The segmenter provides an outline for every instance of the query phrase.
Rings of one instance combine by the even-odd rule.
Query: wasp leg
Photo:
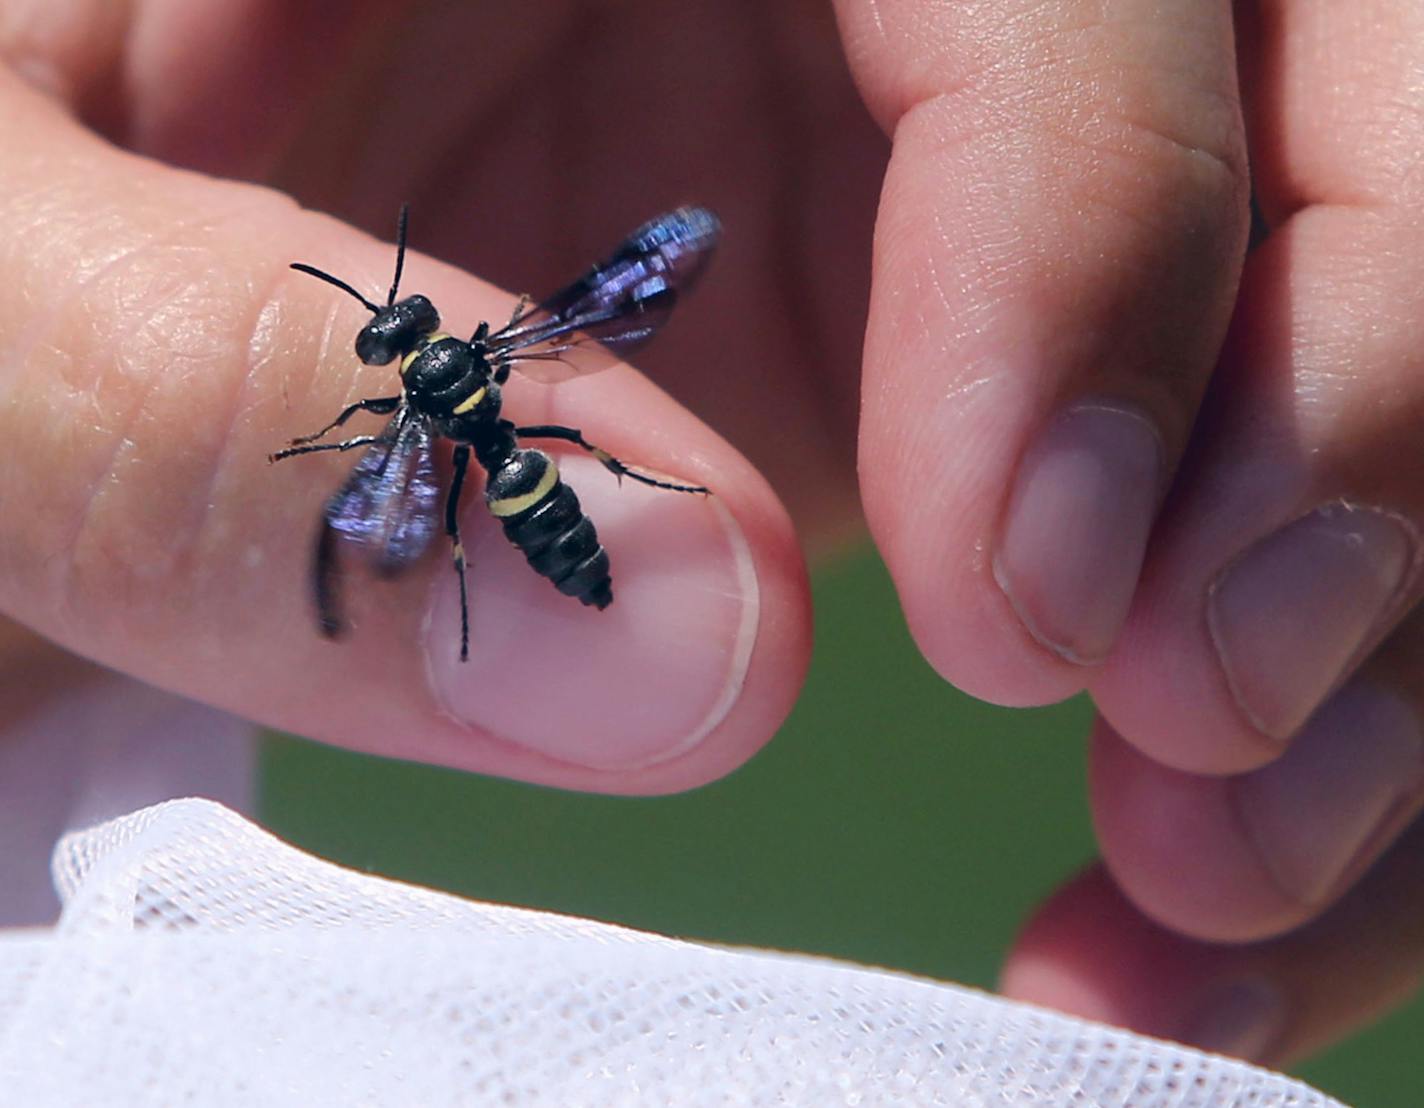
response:
[[[528,315],[533,298],[527,293],[522,293],[519,298],[508,322],[500,333],[510,331]],[[513,358],[505,357],[494,362],[493,366],[495,383],[502,385],[507,382],[512,366]],[[471,341],[474,345],[481,345],[488,335],[490,326],[486,323],[482,323]]]
[[[445,524],[447,534],[452,542],[454,565],[460,582],[461,642],[460,658],[462,662],[468,661],[469,629],[465,555],[459,533],[458,510],[460,496],[471,452],[468,445],[457,445],[453,453],[453,477],[446,501]]]
[[[393,413],[400,403],[400,397],[362,399],[344,409],[339,416],[326,426],[317,432],[290,440],[289,446],[297,446],[317,441],[333,430],[343,425],[358,411],[364,411],[386,415]]]
[[[709,495],[710,491],[706,487],[685,485],[663,481],[637,472],[609,453],[586,441],[579,430],[556,425],[516,427],[515,432],[519,438],[539,438],[559,440],[575,444],[593,455],[607,469],[621,480],[625,476],[650,486],[676,491]]]
[[[511,329],[519,322],[532,300],[529,294],[525,293],[520,296],[508,322],[501,332]],[[489,336],[491,328],[487,321],[481,321],[470,340],[471,345],[479,346],[485,342]]]
[[[325,451],[345,451],[368,445],[377,441],[378,436],[372,435],[365,435],[340,442],[300,445],[288,447],[269,456],[269,463],[302,454]]]

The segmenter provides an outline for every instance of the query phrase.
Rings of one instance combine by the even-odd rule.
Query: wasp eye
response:
[[[355,344],[355,348],[358,358],[366,365],[388,365],[398,354],[397,344],[398,336],[385,329],[378,328],[374,325],[368,325],[358,333]]]

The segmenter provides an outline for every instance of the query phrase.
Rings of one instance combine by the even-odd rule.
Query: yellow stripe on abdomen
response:
[[[558,469],[550,458],[547,468],[534,489],[527,493],[511,497],[494,500],[488,503],[489,511],[498,518],[513,516],[538,504],[547,497],[559,480]]]

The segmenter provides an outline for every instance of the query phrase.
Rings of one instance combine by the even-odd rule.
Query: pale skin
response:
[[[0,351],[0,600],[12,712],[87,680],[86,658],[266,724],[364,750],[584,790],[641,794],[690,788],[730,772],[770,738],[794,700],[810,651],[809,601],[797,537],[821,551],[869,525],[921,650],[947,681],[1002,705],[1046,703],[1087,688],[1098,705],[1091,792],[1104,862],[1046,901],[1007,960],[1008,994],[1281,1065],[1344,1035],[1413,991],[1424,955],[1416,923],[1423,900],[1417,526],[1424,519],[1421,163],[1424,18],[1415,5],[1135,0],[939,4],[896,0],[711,8],[358,3],[327,12],[278,2],[0,3]],[[714,206],[730,231],[711,278],[656,347],[657,384],[624,367],[552,389],[511,384],[506,403],[519,422],[571,425],[628,462],[714,489],[712,500],[617,486],[593,459],[559,456],[611,548],[617,603],[598,622],[527,572],[474,502],[463,517],[476,607],[471,667],[450,664],[450,571],[443,557],[357,596],[358,628],[338,647],[315,635],[305,589],[313,519],[352,458],[265,459],[360,397],[389,395],[390,370],[358,367],[350,347],[361,308],[286,264],[311,261],[375,296],[390,279],[390,226],[403,199],[415,213],[405,289],[427,293],[458,331],[508,316],[516,295],[569,277],[641,219],[686,198]],[[495,696],[513,637],[567,680]],[[1245,255],[1251,188],[1270,236]]]

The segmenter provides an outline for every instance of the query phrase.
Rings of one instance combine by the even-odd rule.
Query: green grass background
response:
[[[616,799],[572,794],[355,755],[291,739],[270,739],[263,758],[263,821],[280,835],[320,855],[363,869],[484,899],[559,910],[677,935],[821,953],[989,988],[1020,922],[1039,900],[1094,853],[1083,787],[1083,741],[1091,711],[1084,700],[1033,711],[995,709],[957,693],[937,678],[913,648],[882,565],[867,552],[820,573],[816,581],[817,645],[805,693],[783,731],[755,760],[730,778],[687,795],[655,799]],[[1424,1004],[1417,1004],[1299,1069],[1300,1076],[1360,1108],[1417,1108],[1424,1100],[1419,1070]]]

